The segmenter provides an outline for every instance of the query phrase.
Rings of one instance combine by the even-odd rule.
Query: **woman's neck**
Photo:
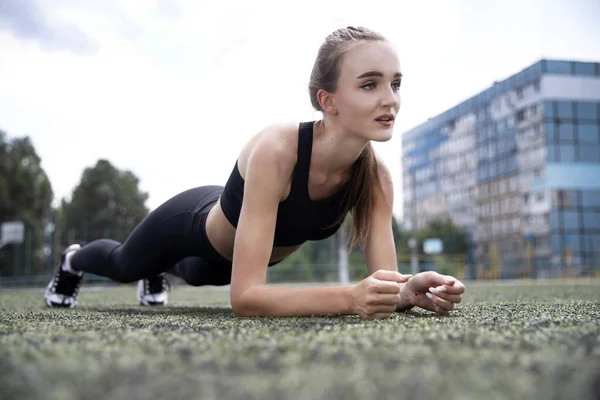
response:
[[[362,152],[369,141],[349,134],[342,127],[325,120],[315,121],[314,130],[311,164],[321,173],[327,176],[337,175],[351,172],[351,168]]]

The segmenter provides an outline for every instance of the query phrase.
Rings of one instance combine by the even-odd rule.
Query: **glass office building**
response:
[[[600,63],[557,60],[542,60],[506,79],[495,83],[486,90],[403,134],[403,166],[404,218],[420,228],[430,220],[442,216],[450,216],[456,224],[466,228],[470,234],[473,264],[470,275],[496,267],[504,278],[535,274],[539,277],[572,274],[581,275],[600,268]]]

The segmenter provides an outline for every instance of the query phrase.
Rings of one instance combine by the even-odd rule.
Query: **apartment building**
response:
[[[404,217],[420,228],[433,218],[449,215],[456,224],[468,230],[472,244],[472,258],[480,271],[498,265],[503,277],[515,277],[525,273],[540,276],[557,276],[565,273],[582,274],[600,268],[600,63],[544,59],[500,82],[496,82],[486,90],[404,133],[402,137]]]

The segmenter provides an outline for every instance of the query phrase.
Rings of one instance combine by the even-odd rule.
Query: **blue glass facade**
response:
[[[473,254],[478,268],[484,270],[493,264],[500,265],[505,277],[523,274],[524,265],[535,266],[537,276],[555,275],[569,267],[582,274],[595,266],[600,268],[600,230],[598,226],[600,195],[600,64],[558,60],[542,60],[529,67],[403,134],[404,198],[404,215],[421,227],[429,220],[442,216],[451,216],[457,224],[468,229],[473,239]],[[567,208],[561,201],[566,196],[573,199]]]

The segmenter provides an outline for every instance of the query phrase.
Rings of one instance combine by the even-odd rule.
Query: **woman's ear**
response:
[[[324,112],[331,115],[337,115],[337,110],[334,93],[330,93],[323,89],[319,89],[317,93],[317,98],[320,105],[323,111]]]

